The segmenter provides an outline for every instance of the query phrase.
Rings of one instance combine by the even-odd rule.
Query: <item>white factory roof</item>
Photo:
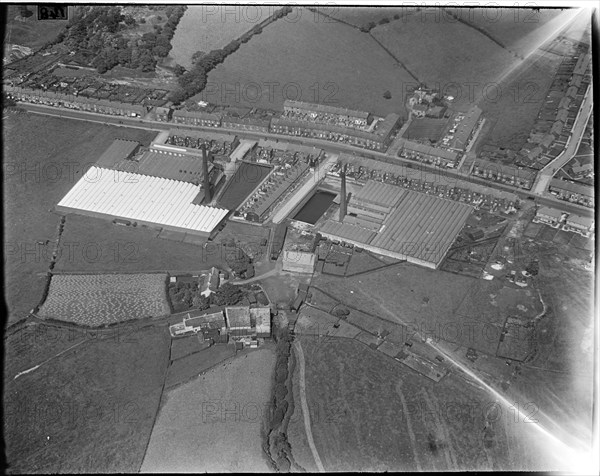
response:
[[[59,202],[57,206],[113,216],[125,219],[136,220],[208,233],[213,230],[227,214],[229,210],[191,203],[199,192],[199,187],[191,183],[118,171],[92,166],[87,172]]]

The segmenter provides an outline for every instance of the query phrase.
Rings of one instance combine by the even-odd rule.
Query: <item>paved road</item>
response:
[[[580,144],[592,111],[593,101],[592,87],[590,84],[587,91],[573,126],[571,135],[565,148],[554,160],[549,163],[539,172],[535,183],[531,190],[536,194],[541,195],[547,190],[549,183],[556,172],[572,159],[576,154]]]
[[[419,163],[391,155],[393,152],[384,153],[375,151],[371,151],[341,143],[337,143],[311,138],[298,138],[291,136],[284,136],[265,132],[257,133],[225,128],[219,128],[216,132],[236,134],[241,138],[262,139],[266,138],[284,142],[314,145],[332,154],[343,152],[347,152],[379,161],[407,167],[414,170],[421,170],[435,173],[442,177],[445,184],[450,185],[453,179],[457,178],[489,188],[498,189],[515,193],[523,199],[530,197],[540,201],[547,205],[563,211],[577,210],[581,214],[593,214],[591,210],[583,206],[569,203],[558,199],[553,196],[541,196],[533,192],[516,189],[510,186],[473,177],[456,170],[437,167]],[[210,127],[188,126],[179,124],[165,123],[136,118],[129,118],[121,116],[114,116],[55,108],[50,106],[35,105],[24,103],[19,103],[20,107],[30,112],[93,122],[161,131],[175,129],[214,132],[216,128]]]

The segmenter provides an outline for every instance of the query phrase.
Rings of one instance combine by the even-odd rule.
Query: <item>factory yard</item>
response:
[[[244,357],[238,357],[205,373],[191,382],[169,392],[158,416],[140,472],[196,472],[200,471],[217,472],[271,472],[270,467],[262,450],[262,433],[270,400],[271,377],[275,361],[275,355],[269,348],[248,352]]]
[[[48,294],[38,313],[39,317],[70,322],[92,327],[148,317],[168,316],[170,310],[166,294],[167,274],[126,274],[74,275],[54,275],[51,279]]]

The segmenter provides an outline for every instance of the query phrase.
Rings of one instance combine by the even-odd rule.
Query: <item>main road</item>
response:
[[[160,131],[175,129],[197,131],[228,133],[251,139],[271,139],[284,142],[316,146],[331,154],[343,152],[413,169],[435,173],[446,178],[444,183],[450,185],[452,179],[459,179],[489,187],[515,193],[521,198],[534,200],[540,204],[553,207],[566,212],[589,216],[593,216],[593,210],[583,206],[560,200],[549,194],[539,194],[532,191],[521,190],[510,186],[473,177],[454,169],[447,169],[416,162],[394,155],[392,151],[386,153],[364,149],[343,143],[333,143],[328,141],[306,137],[285,136],[268,132],[253,132],[221,127],[220,128],[184,125],[131,117],[106,115],[25,103],[19,103],[19,107],[29,112],[39,114],[118,126],[130,127]]]

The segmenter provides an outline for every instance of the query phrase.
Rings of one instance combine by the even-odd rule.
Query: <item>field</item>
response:
[[[219,206],[231,210],[235,210],[250,194],[269,174],[273,168],[264,166],[242,162],[234,175],[229,180],[226,188],[218,201]]]
[[[312,337],[301,337],[301,343],[306,361],[306,395],[311,416],[311,429],[317,451],[326,471],[425,471],[549,469],[558,464],[543,454],[547,444],[530,425],[514,421],[508,409],[494,405],[495,398],[474,385],[468,385],[460,373],[452,373],[437,384],[421,377],[400,363],[355,341],[332,338],[322,341]],[[294,413],[288,431],[293,455],[298,464],[309,470],[315,468],[315,462],[307,447],[303,417]],[[298,400],[299,370],[294,374],[294,397]],[[296,413],[303,408],[296,403]]]
[[[372,38],[352,27],[336,22],[330,23],[314,22],[313,13],[305,9],[295,10],[287,16],[265,27],[262,33],[254,37],[209,74],[207,90],[195,98],[213,102],[281,110],[286,98],[344,107],[372,112],[378,115],[385,115],[393,111],[404,115],[404,84],[413,80]],[[382,96],[388,89],[393,97],[388,100]]]
[[[40,338],[27,338],[20,332],[5,339],[7,356],[4,381],[5,449],[9,474],[35,473],[138,472],[158,409],[169,352],[169,337],[166,328],[144,327],[126,335],[115,333],[82,335],[60,328],[37,334]],[[15,379],[18,371],[24,371],[33,365],[40,365],[38,368]],[[79,343],[74,349],[43,363],[47,359]]]
[[[82,271],[103,273],[104,272],[165,272],[169,271],[182,273],[193,272],[206,269],[211,266],[220,266],[224,261],[219,253],[210,251],[213,249],[176,241],[157,238],[157,231],[141,227],[134,228],[115,225],[106,220],[72,214],[66,217],[65,227],[61,237],[60,251],[54,271],[67,272],[77,272]]]
[[[40,317],[60,320],[93,327],[147,317],[157,317],[169,314],[170,310],[166,294],[166,274],[103,274],[99,275],[54,275],[51,280],[48,295],[38,313]]]
[[[524,61],[508,76],[498,83],[498,97],[494,96],[494,92],[490,88],[490,94],[479,103],[487,119],[481,133],[483,138],[479,143],[486,143],[518,151],[526,141],[535,122],[538,113],[545,100],[546,94],[553,80],[554,75],[561,61],[547,54],[541,55],[536,53]]]
[[[181,19],[171,41],[172,49],[169,55],[175,62],[187,68],[191,66],[192,55],[198,51],[209,52],[223,47],[233,40],[239,37],[270,16],[275,8],[255,5],[251,6],[239,6],[234,8],[216,7],[215,8],[197,5],[189,5],[184,15]]]
[[[5,42],[29,47],[35,50],[43,46],[48,42],[54,39],[66,25],[65,21],[56,20],[38,21],[37,15],[36,5],[27,5],[29,11],[34,14],[27,18],[20,17],[20,6],[16,5],[9,5],[7,8],[7,21]]]
[[[167,377],[165,383],[165,388],[173,387],[189,381],[207,370],[236,355],[235,346],[228,344],[215,345],[172,362],[168,370]]]
[[[551,37],[574,15],[574,11],[564,11],[556,9],[540,9],[536,11],[529,9],[502,8],[491,10],[485,10],[480,8],[466,9],[451,9],[447,9],[458,18],[487,34],[510,51],[516,53],[520,56],[525,56],[533,51]]]
[[[510,67],[516,62],[512,55],[492,41],[472,28],[458,22],[436,21],[435,16],[422,17],[417,15],[408,17],[405,21],[398,21],[376,27],[371,33],[376,38],[389,50],[422,82],[433,88],[440,89],[442,94],[454,96],[453,109],[466,110],[480,99],[486,90],[486,85],[495,81]]]
[[[45,274],[48,270],[58,232],[60,217],[50,211],[112,142],[116,138],[137,140],[148,146],[156,132],[137,130],[30,114],[12,114],[4,119],[4,210],[5,222],[10,225],[5,230],[5,261],[6,297],[11,321],[21,318],[39,303],[45,282]],[[106,223],[98,219],[99,225],[85,243],[101,241],[106,234]],[[81,243],[81,237],[71,235],[71,241]],[[69,252],[66,247],[64,261],[68,261]],[[78,266],[73,269],[80,271],[87,268],[87,263],[85,268]],[[84,260],[79,249],[75,255]],[[36,243],[41,240],[42,246]]]
[[[189,383],[170,391],[157,419],[140,472],[230,472],[234,471],[249,472],[263,472],[271,471],[261,448],[263,425],[270,398],[270,388],[275,355],[272,350],[266,348],[251,351],[211,370]]]
[[[402,17],[408,9],[402,8],[389,8],[381,7],[373,8],[347,7],[333,6],[325,4],[317,7],[315,12],[311,12],[316,21],[326,22],[330,22],[336,19],[348,23],[357,27],[366,27],[371,23],[377,23],[385,18],[390,21],[394,21],[394,16]],[[325,17],[326,14],[330,18]]]
[[[404,324],[424,337],[428,335],[493,354],[499,341],[501,328],[507,315],[519,316],[525,319],[534,317],[541,309],[541,303],[532,291],[504,287],[501,282],[480,280],[441,271],[430,270],[407,263],[403,263],[368,275],[343,278],[322,275],[312,281],[311,285],[328,292],[340,301],[349,306],[399,324]]]

